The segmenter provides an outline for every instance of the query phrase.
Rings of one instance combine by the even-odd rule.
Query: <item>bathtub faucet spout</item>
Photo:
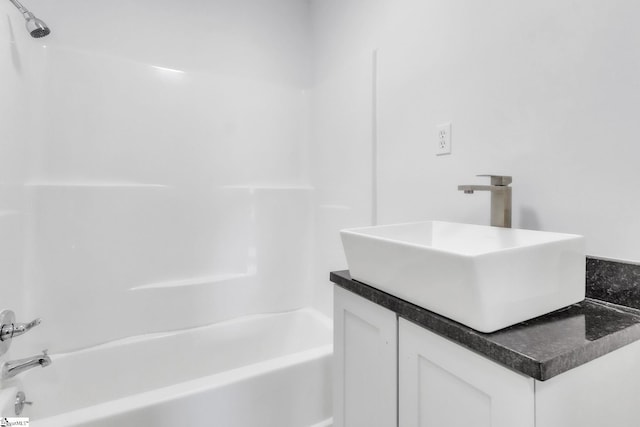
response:
[[[13,361],[8,361],[3,364],[1,370],[1,379],[6,380],[32,368],[40,366],[45,367],[51,364],[52,362],[50,358],[47,354],[47,350],[43,350],[43,354]]]

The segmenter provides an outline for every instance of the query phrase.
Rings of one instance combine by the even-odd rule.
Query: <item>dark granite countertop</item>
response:
[[[481,333],[456,322],[352,279],[348,271],[331,272],[330,280],[339,286],[393,311],[402,317],[451,340],[511,369],[542,381],[549,379],[640,339],[640,310],[621,306],[590,298],[566,308],[548,314],[489,334]]]

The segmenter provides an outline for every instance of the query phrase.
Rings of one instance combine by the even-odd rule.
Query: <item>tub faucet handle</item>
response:
[[[13,321],[4,323],[0,326],[0,341],[5,341],[14,337],[20,336],[41,323],[41,318],[37,318],[32,321],[27,323],[14,323]]]
[[[41,319],[37,318],[28,323],[15,323],[15,313],[11,310],[4,310],[0,312],[0,356],[6,353],[11,345],[12,339],[14,337],[20,336],[41,323]]]
[[[41,318],[37,318],[27,323],[14,323],[13,328],[12,337],[16,337],[21,335],[27,332],[34,327],[39,325],[41,322]]]

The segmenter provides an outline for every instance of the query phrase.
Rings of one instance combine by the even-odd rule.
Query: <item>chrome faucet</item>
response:
[[[47,350],[43,350],[43,354],[13,361],[7,361],[2,365],[0,379],[5,380],[11,378],[23,372],[35,367],[44,367],[49,366],[52,362],[50,358],[47,354]]]
[[[0,341],[5,341],[14,337],[20,336],[41,323],[41,319],[38,318],[28,323],[18,323],[2,324],[0,328]]]
[[[511,228],[512,198],[512,188],[508,185],[512,183],[512,176],[488,175],[476,175],[478,176],[491,178],[491,185],[459,185],[458,190],[462,191],[466,194],[472,194],[476,191],[491,191],[491,226]]]
[[[0,312],[0,356],[7,352],[10,347],[13,338],[24,334],[41,323],[41,319],[38,318],[28,323],[19,323],[15,322],[15,313],[11,310],[4,310]]]

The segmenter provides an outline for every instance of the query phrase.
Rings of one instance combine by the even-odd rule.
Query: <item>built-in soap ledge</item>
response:
[[[228,274],[221,274],[167,281],[157,282],[133,287],[128,290],[135,291],[139,291],[165,289],[181,288],[190,287],[205,286],[225,284],[232,282],[242,281],[255,276],[255,273],[230,273]]]
[[[315,189],[313,186],[303,185],[282,185],[272,184],[274,185],[267,184],[261,185],[258,184],[254,185],[225,185],[219,188],[226,190],[246,190],[251,192],[258,191],[311,191]]]
[[[34,182],[28,182],[24,184],[24,187],[33,188],[129,188],[133,189],[138,188],[145,188],[164,189],[175,188],[172,186],[161,184],[140,183],[136,182],[114,182],[90,181],[84,182],[62,181],[44,181],[40,182],[36,181]]]

